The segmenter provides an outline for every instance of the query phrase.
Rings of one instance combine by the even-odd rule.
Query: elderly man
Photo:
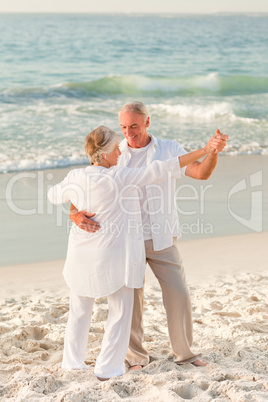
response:
[[[157,186],[145,186],[140,196],[140,210],[142,218],[146,255],[146,259],[159,282],[161,287],[164,305],[166,312],[170,340],[176,363],[180,364],[191,363],[198,366],[207,365],[201,359],[201,355],[193,353],[190,349],[193,340],[192,331],[192,322],[191,303],[179,250],[177,237],[180,236],[177,213],[174,203],[175,178]],[[142,102],[131,102],[121,108],[119,115],[121,130],[125,138],[120,145],[121,155],[118,161],[118,166],[140,167],[148,164],[154,160],[164,160],[187,152],[176,142],[157,138],[147,132],[150,125],[150,118],[148,110]],[[149,354],[142,346],[143,338],[143,327],[142,318],[144,289],[135,289],[131,334],[127,359],[132,369],[138,369],[149,363]],[[216,135],[210,139],[209,144],[216,150],[211,153],[201,162],[192,163],[182,170],[185,175],[200,180],[208,179],[217,164],[218,153],[222,151],[226,144],[227,136],[222,135],[218,129]],[[72,205],[70,217],[72,221],[82,229],[93,232],[99,229],[98,223],[91,219],[95,214],[89,214],[84,211],[78,212]],[[159,208],[159,196],[161,192],[161,208]]]

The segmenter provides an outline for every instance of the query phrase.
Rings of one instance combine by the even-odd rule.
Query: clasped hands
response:
[[[222,133],[221,132],[218,128],[216,131],[216,135],[213,136],[209,141],[205,148],[207,149],[208,148],[210,149],[209,153],[217,154],[221,152],[224,148],[226,145],[227,141],[229,138],[229,136]]]

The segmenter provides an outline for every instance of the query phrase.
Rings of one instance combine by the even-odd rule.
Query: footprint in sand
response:
[[[185,382],[183,382],[176,386],[177,387],[172,387],[172,391],[176,393],[177,395],[183,399],[190,400],[196,398],[198,401],[197,397],[199,397],[200,402],[202,400],[203,392],[208,388],[208,384],[202,384],[202,388],[196,385],[191,383],[185,384]]]
[[[47,335],[48,331],[46,329],[38,327],[23,327],[25,328],[20,328],[16,334],[13,336],[17,337],[15,338],[22,341],[23,340],[31,339],[40,340],[44,338]]]
[[[215,312],[211,314],[216,315],[231,317],[241,317],[241,314],[237,312],[231,312],[222,311],[218,312]]]

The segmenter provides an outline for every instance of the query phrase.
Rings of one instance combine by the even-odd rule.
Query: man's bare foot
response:
[[[131,370],[139,370],[143,368],[143,366],[141,365],[136,365],[132,366],[128,369]]]
[[[208,362],[204,362],[201,360],[197,360],[191,363],[195,366],[205,366],[209,363]]]

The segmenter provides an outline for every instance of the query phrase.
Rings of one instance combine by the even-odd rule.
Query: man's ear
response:
[[[148,127],[150,126],[150,116],[148,116],[145,123],[145,126]]]

